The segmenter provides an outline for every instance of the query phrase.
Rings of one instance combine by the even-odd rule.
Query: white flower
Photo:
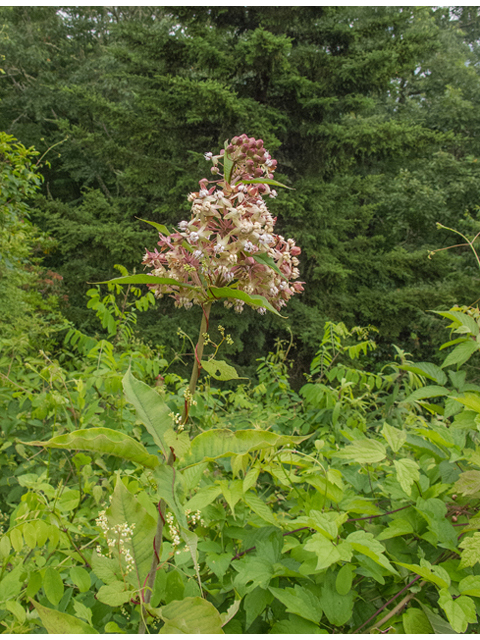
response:
[[[274,190],[273,189],[269,195],[272,199],[273,198],[277,197],[277,192]]]
[[[193,243],[197,242],[199,239],[199,234],[196,232],[191,232],[189,236],[189,241]]]
[[[193,253],[193,257],[196,259],[200,259],[203,255],[203,251],[201,250],[195,250]]]
[[[260,307],[259,306],[258,311],[261,315],[264,315],[266,312],[266,308],[262,307]]]
[[[213,153],[212,152],[208,152],[204,154],[204,156],[205,160],[210,161],[212,159],[213,155]]]
[[[208,196],[209,195],[208,190],[204,189],[201,189],[199,193],[199,197],[203,198]]]
[[[183,220],[179,222],[178,226],[180,230],[185,231],[188,227],[188,222],[184,220]]]
[[[246,241],[244,244],[244,250],[248,252],[253,252],[255,249],[255,245],[253,245],[250,241]]]
[[[222,244],[218,243],[214,246],[214,251],[216,254],[220,254],[224,252],[225,250],[225,249]]]

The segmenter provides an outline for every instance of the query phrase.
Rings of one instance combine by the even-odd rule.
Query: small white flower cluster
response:
[[[181,544],[180,533],[179,529],[174,523],[174,517],[172,513],[168,512],[165,517],[167,523],[169,528],[169,533],[172,539],[172,545],[174,548],[179,546]]]
[[[184,394],[183,394],[185,399],[189,406],[196,406],[197,404],[197,402],[193,397],[189,389],[185,389]]]
[[[120,556],[120,561],[123,557],[126,566],[125,573],[127,574],[134,570],[134,560],[128,547],[131,542],[131,537],[136,524],[129,525],[125,523],[116,525],[112,530],[109,526],[105,511],[103,509],[99,514],[96,520],[96,524],[102,531],[106,539],[108,550],[108,556],[112,557],[112,552],[116,547]],[[97,544],[96,551],[98,555],[102,554],[101,546]]]
[[[185,514],[187,518],[187,523],[195,525],[200,524],[205,527],[205,522],[201,517],[201,513],[198,509],[197,511],[193,513],[190,509],[186,509]]]

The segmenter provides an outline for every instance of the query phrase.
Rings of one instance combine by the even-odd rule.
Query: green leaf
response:
[[[414,460],[408,458],[404,458],[399,460],[394,460],[394,464],[397,474],[397,479],[400,485],[407,495],[411,495],[411,489],[414,483],[419,481],[420,477],[419,466]]]
[[[322,615],[319,599],[309,590],[299,585],[296,585],[292,588],[278,589],[280,588],[269,587],[269,591],[281,602],[286,606],[286,611],[298,615],[303,618],[317,624],[320,620]]]
[[[284,275],[275,262],[274,259],[266,253],[260,253],[252,254],[251,257],[257,262],[266,266],[270,268],[283,278],[283,279],[288,281],[288,278]]]
[[[390,522],[388,527],[381,531],[377,538],[379,541],[393,538],[394,537],[402,536],[413,533],[413,528],[410,522],[401,518],[397,518]]]
[[[92,624],[92,617],[93,613],[91,609],[86,606],[81,602],[77,600],[73,600],[73,606],[77,617],[84,619],[88,624]]]
[[[420,608],[410,608],[402,615],[402,622],[406,633],[414,635],[419,634],[431,634],[435,633],[425,613]]]
[[[450,311],[444,312],[435,311],[435,313],[453,321],[450,327],[454,328],[456,333],[464,333],[469,332],[476,336],[479,334],[479,327],[474,319],[470,316],[461,312],[449,310]],[[465,331],[458,331],[463,328]]]
[[[283,318],[284,318],[267,300],[267,299],[260,295],[254,294],[249,295],[243,291],[227,287],[220,288],[216,287],[208,287],[208,293],[209,299],[213,300],[225,298],[232,298],[241,300],[245,302],[250,306],[255,307],[262,307]]]
[[[85,592],[90,589],[91,583],[90,574],[84,569],[80,567],[73,567],[70,571],[70,576],[72,580],[77,586],[80,592]]]
[[[410,365],[398,365],[399,369],[414,373],[418,375],[423,376],[434,381],[439,385],[445,385],[447,382],[447,377],[445,373],[441,368],[436,365],[432,363],[426,362],[423,362]]]
[[[108,585],[103,585],[99,590],[96,597],[99,601],[112,607],[118,607],[127,602],[136,595],[134,590],[126,590],[124,581],[116,581]]]
[[[468,576],[461,580],[458,586],[458,589],[462,595],[480,597],[480,576]]]
[[[480,347],[480,346],[476,341],[469,339],[459,344],[447,357],[441,366],[443,368],[454,365],[461,365],[465,363]]]
[[[442,589],[439,593],[438,605],[445,611],[446,616],[454,630],[458,633],[464,633],[468,627],[468,623],[475,623],[477,620],[475,603],[469,597],[465,596],[460,596],[454,600],[447,589]]]
[[[223,158],[224,174],[224,178],[227,183],[230,183],[232,170],[234,165],[234,162],[229,155],[226,150]]]
[[[335,586],[336,580],[335,576],[332,572],[328,572],[322,585],[320,601],[320,606],[323,610],[330,623],[338,627],[343,625],[350,620],[353,611],[354,599],[357,594],[355,591],[351,591],[346,595],[340,595],[337,591]]]
[[[450,396],[450,398],[457,401],[465,406],[469,409],[474,411],[480,414],[480,398],[479,394],[472,393],[468,393],[468,392],[461,396]]]
[[[122,576],[118,561],[115,559],[100,555],[94,552],[91,558],[91,563],[92,569],[95,575],[106,584],[110,584],[118,580],[121,580]]]
[[[304,476],[304,481],[309,484],[315,487],[324,498],[338,504],[343,498],[342,484],[334,482],[333,472],[337,470],[330,470],[327,474],[327,479],[324,475],[317,472],[313,475]]]
[[[475,494],[480,491],[480,471],[476,470],[470,470],[460,474],[460,476],[453,487],[456,492],[460,493],[465,496]]]
[[[211,376],[217,380],[228,381],[226,380],[243,379],[248,379],[239,377],[234,367],[233,367],[222,360],[221,361],[213,360],[202,360],[201,363],[202,368]]]
[[[305,552],[306,551],[314,552],[317,557],[317,565],[315,570],[318,571],[325,569],[332,565],[344,559],[338,548],[329,540],[319,533],[317,533],[312,535],[304,545]]]
[[[293,614],[289,614],[289,618],[278,620],[273,626],[269,634],[292,634],[296,635],[301,634],[328,634],[328,630],[322,629],[317,625],[313,623]]]
[[[16,596],[21,592],[22,582],[20,579],[21,574],[24,572],[24,568],[21,563],[13,568],[10,572],[6,573],[0,582],[0,602],[8,600],[8,599]]]
[[[244,502],[249,506],[252,511],[265,521],[271,524],[276,525],[277,521],[274,515],[268,506],[264,502],[264,501],[255,494],[251,492],[247,492],[243,497]]]
[[[125,546],[129,549],[134,561],[134,570],[127,575],[127,581],[137,589],[142,589],[151,564],[153,549],[153,541],[156,530],[156,522],[125,487],[122,481],[118,477],[110,506],[106,513],[110,529],[114,529],[119,525],[127,525],[134,532],[129,536],[130,542],[126,541]]]
[[[420,602],[422,609],[429,621],[432,627],[435,634],[456,634],[456,633],[449,624],[449,623],[440,616],[436,614],[427,606]]]
[[[185,513],[183,508],[181,507],[176,493],[178,489],[178,482],[176,476],[177,472],[171,465],[163,464],[156,468],[153,473],[155,480],[157,483],[157,491],[160,497],[163,498],[174,514],[176,519],[181,526],[187,528],[187,523]]]
[[[349,564],[344,564],[341,568],[337,575],[336,580],[335,586],[337,591],[340,595],[346,595],[350,592],[352,585],[354,574],[352,570],[352,566]]]
[[[398,575],[398,573],[390,563],[384,554],[385,548],[379,541],[374,538],[373,534],[362,530],[353,532],[346,538],[346,542],[351,545],[356,552],[364,555],[372,559],[376,563],[386,569],[393,574]]]
[[[234,579],[234,584],[237,588],[240,594],[243,595],[258,586],[266,589],[274,572],[272,563],[262,558],[247,555],[240,559],[232,562],[233,566],[238,573]]]
[[[355,440],[342,451],[336,452],[331,456],[349,460],[355,460],[356,463],[365,464],[380,462],[385,458],[387,454],[385,446],[380,442],[372,439],[363,438]]]
[[[448,588],[451,582],[450,577],[447,571],[441,567],[434,566],[422,559],[421,561],[421,565],[397,562],[395,563],[411,571],[440,588]]]
[[[298,444],[310,436],[284,436],[265,431],[255,429],[232,431],[225,429],[213,429],[200,434],[192,440],[190,450],[183,460],[184,466],[188,466],[226,456],[244,454],[254,450],[285,446],[286,444],[294,445]]]
[[[91,626],[85,622],[71,615],[55,610],[50,609],[41,605],[31,599],[32,603],[38,613],[42,623],[49,634],[97,634],[98,632]]]
[[[47,567],[45,571],[43,587],[46,596],[53,606],[57,606],[62,598],[64,593],[64,585],[59,572],[51,567]]]
[[[133,284],[144,284],[151,285],[162,284],[184,288],[194,289],[199,287],[166,277],[155,276],[147,274],[136,274],[129,276],[124,276],[107,281],[92,283],[90,284],[110,284],[114,285]]]
[[[171,234],[167,227],[161,224],[152,221],[148,221],[137,217],[137,219],[146,223],[152,226],[165,236],[170,236]]]
[[[272,596],[267,590],[256,587],[254,590],[247,594],[244,600],[244,608],[246,615],[245,630],[248,630],[251,625],[255,620],[265,609],[266,605],[272,601]]]
[[[239,181],[239,184],[267,184],[271,186],[276,186],[293,190],[295,190],[291,187],[290,187],[272,179],[260,178],[256,179],[244,180]]]
[[[476,532],[471,536],[462,538],[458,546],[463,549],[461,556],[461,560],[459,568],[473,567],[478,562],[480,562],[480,532]]]
[[[381,432],[390,447],[394,453],[398,452],[405,442],[407,438],[407,434],[402,430],[397,429],[385,422],[383,428]]]
[[[210,485],[201,488],[184,506],[185,510],[189,509],[192,511],[202,510],[203,509],[214,501],[222,492],[221,486],[216,485]]]
[[[180,601],[174,601],[165,606],[160,609],[160,615],[166,624],[159,631],[160,634],[223,634],[221,617],[217,609],[209,602],[199,597],[192,598],[188,597]]]
[[[13,614],[20,622],[22,625],[26,619],[26,613],[23,607],[18,601],[14,600],[10,600],[5,603],[5,608]]]
[[[123,387],[127,398],[134,406],[138,416],[167,460],[170,451],[166,444],[164,437],[166,431],[171,427],[172,419],[169,417],[170,409],[156,391],[133,376],[129,367],[123,379]]]
[[[60,449],[75,450],[85,450],[119,457],[153,469],[159,464],[158,458],[148,452],[142,444],[125,434],[108,428],[98,427],[99,428],[80,429],[68,434],[57,436],[47,441],[36,441],[25,443],[31,446],[48,447]]]
[[[429,398],[444,396],[450,395],[450,391],[444,387],[435,385],[429,385],[416,390],[407,397],[403,402],[410,403]]]

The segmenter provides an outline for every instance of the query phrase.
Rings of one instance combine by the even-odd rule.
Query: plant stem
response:
[[[201,368],[201,360],[203,353],[205,340],[204,335],[208,329],[210,311],[212,302],[209,302],[202,307],[203,311],[203,315],[197,344],[195,348],[195,359],[189,385],[189,390],[192,397],[194,393]]]

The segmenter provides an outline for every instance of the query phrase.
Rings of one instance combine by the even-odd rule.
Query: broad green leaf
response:
[[[133,376],[130,366],[123,379],[123,387],[127,398],[134,406],[138,416],[166,458],[167,459],[170,452],[166,444],[164,437],[165,432],[172,426],[172,419],[169,417],[170,409],[156,391]]]
[[[285,318],[269,303],[267,299],[260,295],[256,294],[252,294],[250,295],[240,290],[227,287],[220,288],[216,287],[209,287],[208,292],[209,300],[213,300],[225,298],[230,298],[242,300],[250,306],[260,308],[262,307],[283,318]]]
[[[184,506],[185,509],[189,509],[192,511],[202,510],[203,509],[214,501],[222,492],[221,486],[216,485],[210,485],[201,488]]]
[[[81,602],[77,600],[73,600],[73,605],[75,612],[76,616],[85,620],[88,624],[92,625],[92,617],[93,613],[91,609],[86,606]]]
[[[425,377],[434,381],[439,385],[445,385],[447,382],[447,377],[445,373],[441,368],[436,365],[432,363],[426,362],[421,362],[410,365],[398,365],[399,369],[414,373]]]
[[[26,545],[32,549],[36,548],[36,531],[32,523],[28,522],[23,525],[22,531],[23,535]]]
[[[406,633],[414,635],[419,634],[431,634],[435,633],[425,613],[420,608],[410,608],[402,615],[402,622]]]
[[[153,541],[156,530],[156,522],[125,487],[122,481],[118,477],[111,504],[106,513],[110,529],[114,529],[120,525],[127,525],[133,532],[125,542],[125,547],[129,549],[134,562],[134,570],[127,575],[127,581],[137,589],[143,588],[145,579],[150,569],[153,551]],[[111,532],[112,536],[118,535]]]
[[[480,532],[476,532],[471,536],[462,538],[458,546],[463,549],[461,556],[460,568],[473,567],[478,562],[480,562]]]
[[[269,587],[269,591],[283,604],[286,606],[286,611],[298,615],[303,618],[315,623],[319,623],[322,615],[319,599],[309,590],[299,585],[296,585],[292,588],[279,589],[279,588]]]
[[[129,276],[124,276],[107,281],[97,282],[91,284],[110,284],[114,285],[133,284],[145,284],[149,285],[164,284],[181,288],[194,289],[199,287],[179,281],[172,278],[149,275],[150,274],[136,274]]]
[[[112,607],[117,607],[129,601],[135,594],[135,590],[126,590],[124,581],[116,581],[108,585],[103,585],[99,590],[96,597],[99,601]]]
[[[461,580],[458,586],[458,589],[462,595],[480,597],[480,576],[468,576]]]
[[[405,443],[407,438],[407,434],[403,430],[397,429],[385,422],[383,428],[381,432],[390,447],[394,453],[398,452]]]
[[[326,477],[321,473],[316,472],[312,475],[304,476],[304,481],[309,484],[315,487],[322,496],[326,499],[338,504],[338,503],[342,501],[344,494],[342,488],[338,486],[338,484],[331,481],[332,477],[332,470],[330,470]]]
[[[330,623],[338,627],[342,626],[349,621],[352,615],[355,596],[357,595],[355,591],[351,591],[346,595],[340,595],[335,588],[336,578],[332,572],[328,572],[322,586],[320,601],[320,606],[323,610]]]
[[[91,585],[90,575],[87,570],[80,567],[73,567],[70,571],[70,576],[75,585],[78,587],[80,592],[85,592],[89,590]]]
[[[224,360],[219,361],[215,360],[202,360],[201,363],[202,368],[211,376],[217,380],[228,381],[226,380],[243,379],[248,379],[239,377],[234,367],[227,364]]]
[[[229,482],[226,480],[221,480],[220,484],[223,495],[233,514],[235,517],[235,505],[240,501],[244,494],[243,488],[243,484],[241,480],[233,480]]]
[[[256,586],[254,590],[247,594],[243,601],[244,603],[244,608],[246,615],[245,629],[248,630],[251,625],[260,614],[262,614],[266,607],[273,599],[269,591]]]
[[[179,433],[172,428],[169,428],[164,432],[163,437],[167,447],[167,451],[171,448],[173,449],[176,457],[181,458],[186,455],[190,448],[190,439],[188,433],[184,431]]]
[[[47,608],[32,600],[31,601],[39,615],[41,622],[49,634],[60,634],[64,635],[71,634],[96,634],[99,632],[84,621],[65,613]]]
[[[118,580],[122,580],[122,575],[118,561],[113,558],[109,558],[103,555],[100,555],[93,551],[91,559],[91,563],[92,569],[95,575],[106,584],[110,584]]]
[[[137,218],[137,219],[146,223],[152,226],[165,236],[167,236],[167,237],[171,235],[171,233],[166,226],[155,222],[146,220],[139,218]]]
[[[335,584],[337,592],[341,595],[346,595],[350,592],[352,585],[354,574],[352,570],[352,565],[348,564],[344,564],[341,568],[337,575]]]
[[[24,544],[22,532],[21,532],[19,527],[14,527],[9,533],[11,543],[14,549],[18,554],[23,548]]]
[[[296,519],[295,523],[304,524],[319,532],[324,536],[333,541],[338,535],[338,529],[337,522],[330,517],[330,513],[325,514],[316,510],[311,510],[308,516],[304,516]],[[344,520],[348,517],[345,513]]]
[[[449,623],[440,616],[436,614],[427,606],[420,602],[422,609],[429,621],[432,627],[435,634],[456,634],[456,633],[449,624]]]
[[[10,571],[6,573],[0,582],[0,602],[8,600],[8,599],[17,596],[21,592],[22,582],[20,579],[21,574],[24,572],[24,568],[20,563]]]
[[[475,494],[480,491],[480,471],[476,470],[470,470],[460,474],[460,476],[453,487],[456,492],[460,493],[465,496]]]
[[[479,349],[480,345],[475,341],[468,338],[466,341],[459,344],[455,348],[446,358],[442,365],[442,369],[443,368],[454,365],[458,365],[459,366],[463,364]]]
[[[475,336],[479,334],[479,327],[476,322],[472,317],[467,314],[460,312],[450,310],[446,312],[441,312],[435,311],[435,313],[453,321],[450,327],[454,328],[457,333],[467,331],[459,331],[462,327]]]
[[[160,634],[223,634],[221,617],[217,609],[209,602],[199,597],[187,597],[180,601],[174,601],[163,607],[159,610],[161,618],[166,623],[159,631]]]
[[[429,385],[416,390],[409,395],[403,402],[410,403],[430,398],[445,396],[449,395],[450,391],[446,388],[441,386],[435,385]]]
[[[447,571],[441,567],[433,566],[424,560],[421,560],[421,565],[396,562],[399,566],[404,567],[428,581],[431,582],[440,588],[448,588],[451,582],[450,577]]]
[[[234,161],[231,158],[229,154],[225,151],[224,157],[223,160],[224,174],[224,178],[227,183],[230,183],[232,170],[234,165]]]
[[[385,458],[387,454],[385,446],[380,442],[376,440],[364,438],[352,441],[352,444],[347,446],[341,451],[333,453],[331,457],[336,457],[348,460],[353,460],[358,463],[365,464],[380,462]]]
[[[18,601],[14,600],[10,600],[5,603],[5,608],[9,611],[23,624],[26,619],[26,613],[23,607]]]
[[[351,545],[356,552],[364,555],[372,559],[374,562],[383,567],[393,574],[398,575],[398,573],[390,563],[384,554],[385,548],[379,541],[374,538],[373,534],[362,530],[353,532],[346,538],[346,542]]]
[[[413,460],[408,458],[404,458],[399,460],[394,460],[394,465],[396,470],[398,482],[407,495],[411,495],[411,491],[412,485],[420,480],[420,474],[418,464]]]
[[[153,469],[157,466],[159,462],[157,457],[148,453],[148,452],[142,444],[125,434],[108,428],[98,427],[99,428],[80,429],[68,434],[57,436],[47,441],[36,441],[25,443],[31,446],[46,447],[71,450],[85,450],[119,457]]]
[[[0,558],[7,559],[10,554],[11,548],[11,544],[10,539],[7,535],[3,535],[0,539]]]
[[[321,629],[318,625],[313,623],[293,614],[289,614],[288,620],[287,618],[276,621],[269,633],[272,634],[292,634],[296,635],[301,634],[328,634],[327,629]]]
[[[62,598],[64,593],[64,585],[61,577],[58,571],[50,566],[45,570],[43,586],[45,594],[49,601],[55,606],[57,606]]]
[[[155,469],[153,474],[156,482],[157,482],[157,491],[160,497],[163,498],[171,510],[174,514],[176,519],[182,527],[187,527],[187,524],[184,510],[180,505],[177,495],[176,496],[177,491],[178,481],[176,476],[177,472],[172,466],[166,464],[162,464]]]
[[[209,568],[219,579],[221,581],[231,563],[232,555],[231,553],[217,554],[216,552],[207,554],[205,562]]]
[[[480,414],[480,395],[473,393],[468,393],[468,392],[461,396],[450,396],[450,398],[464,405],[469,409],[474,411]]]
[[[453,628],[458,633],[464,633],[467,629],[469,623],[475,623],[477,620],[475,604],[471,598],[462,595],[454,600],[447,589],[440,589],[438,602],[439,606],[444,610],[448,620]]]
[[[198,435],[192,440],[190,451],[183,460],[183,467],[214,459],[235,454],[243,454],[254,450],[298,444],[310,436],[282,436],[271,432],[254,429],[241,430],[234,432],[227,429],[212,429]]]
[[[274,572],[272,563],[265,559],[253,556],[247,554],[239,560],[233,561],[232,564],[236,571],[238,572],[233,581],[236,588],[240,595],[244,595],[258,586],[266,589]]]
[[[288,278],[284,275],[275,262],[274,259],[266,253],[256,253],[251,256],[257,263],[262,264],[268,267],[274,271],[284,279],[288,281]]]
[[[410,522],[404,519],[400,518],[396,518],[389,523],[389,526],[381,531],[377,538],[379,541],[393,538],[394,537],[402,536],[413,533],[413,528]]]
[[[234,600],[234,603],[224,612],[220,613],[222,624],[223,628],[236,614],[240,608],[241,600],[240,598]]]
[[[263,178],[259,178],[257,179],[243,180],[239,181],[239,183],[246,184],[266,184],[272,186],[276,186],[289,189],[294,190],[293,188],[283,184],[277,181],[272,179]]]
[[[312,535],[304,545],[304,550],[312,552],[317,556],[317,563],[316,570],[319,571],[324,569],[344,559],[339,549],[329,540],[320,533],[317,533]]]
[[[250,509],[265,521],[271,524],[276,525],[277,521],[273,513],[263,500],[255,494],[251,492],[247,492],[243,497],[244,502],[247,504]]]

